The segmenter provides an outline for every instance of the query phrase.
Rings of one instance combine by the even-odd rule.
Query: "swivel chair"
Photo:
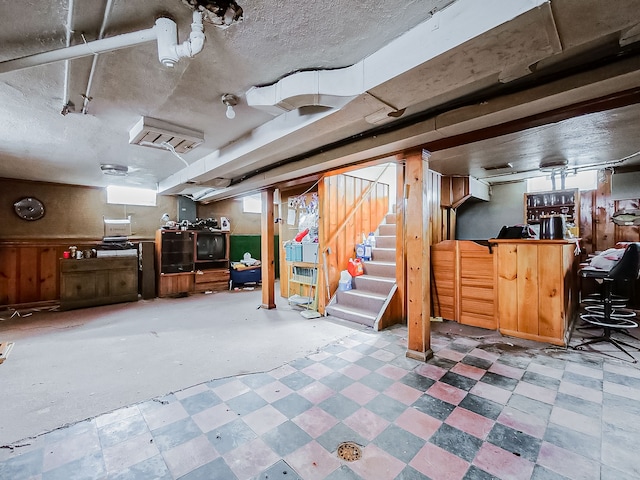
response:
[[[623,255],[617,263],[609,270],[599,270],[587,267],[580,270],[580,276],[587,278],[591,278],[602,281],[602,312],[582,314],[580,318],[585,322],[603,329],[603,335],[594,337],[572,348],[581,350],[585,346],[602,342],[609,342],[632,359],[633,363],[638,362],[623,346],[640,351],[638,347],[611,337],[611,333],[617,331],[627,332],[630,328],[637,328],[638,324],[627,316],[616,315],[614,311],[615,301],[612,292],[613,281],[635,281],[640,273],[640,244],[632,243],[627,246]]]

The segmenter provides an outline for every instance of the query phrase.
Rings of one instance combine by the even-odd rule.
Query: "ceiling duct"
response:
[[[129,132],[129,143],[163,149],[167,149],[166,144],[170,144],[177,153],[187,153],[189,152],[204,142],[204,132],[179,126],[160,120],[143,116]]]

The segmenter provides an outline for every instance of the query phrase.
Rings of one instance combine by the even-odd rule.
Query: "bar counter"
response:
[[[496,256],[496,298],[498,327],[502,334],[559,345],[566,346],[569,338],[571,322],[577,307],[577,276],[578,258],[574,252],[578,239],[563,240],[503,239],[490,239],[490,243]]]

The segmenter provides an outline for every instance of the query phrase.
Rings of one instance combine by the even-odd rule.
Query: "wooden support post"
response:
[[[397,295],[399,299],[403,299],[399,303],[398,315],[402,319],[407,318],[406,302],[404,302],[406,290],[406,275],[405,234],[404,226],[407,220],[405,209],[406,203],[404,195],[405,175],[405,169],[404,160],[399,155],[396,159],[396,188],[395,209],[396,217],[396,273]]]
[[[425,361],[433,355],[430,346],[430,242],[431,237],[429,217],[430,213],[428,194],[429,177],[428,164],[428,158],[420,151],[415,151],[405,156],[405,166],[406,170],[404,191],[405,203],[404,226],[405,232],[406,272],[406,293],[408,336],[407,357]]]
[[[274,239],[274,193],[273,188],[262,192],[261,240],[261,259],[262,293],[262,308],[272,309],[276,307],[275,300],[275,262]]]

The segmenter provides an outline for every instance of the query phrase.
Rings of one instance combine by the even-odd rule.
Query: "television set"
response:
[[[196,240],[196,261],[207,261],[226,260],[227,254],[227,244],[226,246],[227,236],[222,232],[198,232]]]

